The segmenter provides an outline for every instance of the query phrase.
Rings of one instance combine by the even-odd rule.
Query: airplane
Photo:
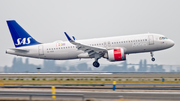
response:
[[[43,59],[60,60],[78,59],[85,58],[93,58],[96,60],[92,63],[94,67],[99,67],[100,65],[101,64],[97,61],[101,58],[104,58],[112,62],[118,61],[122,61],[126,60],[126,55],[129,54],[137,53],[150,52],[152,58],[151,59],[152,61],[156,61],[155,60],[153,53],[155,51],[163,50],[172,47],[176,43],[170,39],[161,34],[149,33],[135,35],[117,36],[113,37],[99,38],[80,40],[76,40],[74,36],[70,37],[65,31],[64,33],[68,40],[69,41],[61,41],[61,40],[50,43],[41,43],[37,41],[31,36],[14,20],[7,20],[7,24],[13,40],[14,44],[16,48],[11,48],[6,50],[6,53],[15,55],[20,56],[35,58]]]

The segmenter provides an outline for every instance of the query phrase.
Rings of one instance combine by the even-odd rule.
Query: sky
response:
[[[77,40],[80,39],[98,38],[116,36],[141,34],[149,32],[150,33],[155,33],[162,34],[173,40],[175,42],[175,46],[169,49],[161,51],[154,52],[155,62],[152,63],[150,53],[145,53],[133,54],[127,55],[127,63],[139,63],[140,59],[147,59],[147,63],[161,64],[176,65],[180,65],[179,50],[180,52],[180,42],[179,38],[180,34],[180,0],[0,0],[0,52],[0,66],[11,66],[14,55],[5,54],[5,50],[9,48],[15,48],[7,25],[6,20],[12,19],[17,21],[31,36],[37,40],[42,43],[46,43],[55,41],[60,40],[67,41],[67,40],[64,34],[65,30],[69,34],[75,36]],[[85,59],[80,60],[59,60],[55,62],[59,65],[64,63],[68,63],[72,65],[77,65],[77,63],[86,62],[91,65],[94,59]],[[100,59],[99,61],[101,65],[116,64],[121,62],[111,63],[104,59]],[[30,63],[37,64],[42,64],[42,60],[30,58]]]

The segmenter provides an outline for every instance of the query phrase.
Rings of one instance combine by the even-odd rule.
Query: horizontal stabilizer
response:
[[[25,53],[30,51],[28,50],[20,49],[12,48],[14,49],[10,49],[18,52],[24,52]]]

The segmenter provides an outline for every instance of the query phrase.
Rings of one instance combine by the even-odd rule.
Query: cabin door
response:
[[[148,38],[149,36],[149,45],[153,45],[154,43],[154,39],[153,35],[149,35]]]
[[[39,55],[44,55],[44,50],[42,45],[38,46]]]

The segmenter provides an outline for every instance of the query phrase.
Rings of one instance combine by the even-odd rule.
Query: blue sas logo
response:
[[[25,45],[26,44],[30,44],[31,43],[30,39],[33,37],[27,37],[29,38],[25,38],[21,39],[23,38],[18,38],[17,40],[17,44],[15,45],[21,45],[21,44]],[[27,41],[26,42],[26,40],[27,40]]]

